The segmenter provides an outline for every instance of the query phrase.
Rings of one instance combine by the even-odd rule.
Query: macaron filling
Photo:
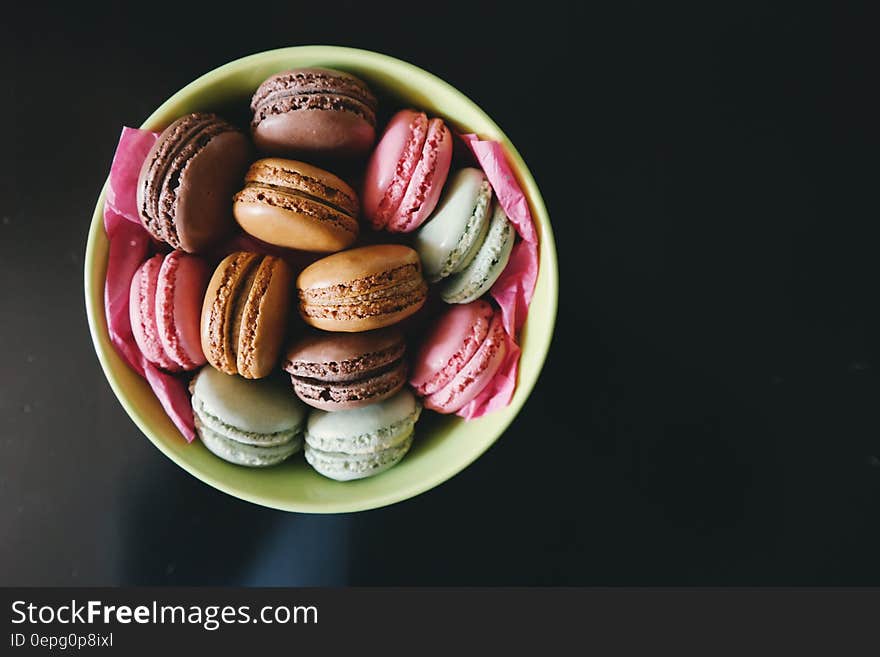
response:
[[[375,113],[366,105],[358,99],[338,94],[321,94],[315,93],[305,94],[294,91],[280,91],[268,97],[259,107],[255,114],[253,125],[257,125],[268,116],[294,111],[307,110],[332,111],[345,111],[356,115],[365,120],[371,125],[375,126]]]
[[[246,183],[254,183],[289,193],[294,193],[318,201],[331,207],[344,214],[356,216],[359,210],[358,199],[341,188],[332,186],[312,176],[308,176],[293,169],[273,165],[268,163],[279,160],[264,160],[253,165],[245,178]]]
[[[251,107],[254,112],[252,126],[255,127],[269,115],[299,110],[341,110],[356,114],[375,127],[377,102],[373,95],[359,79],[327,70],[302,70],[276,74],[262,83],[252,99]]]
[[[251,282],[246,302],[236,323],[238,330],[238,345],[236,351],[237,366],[240,374],[247,376],[252,367],[252,362],[255,358],[256,344],[256,337],[259,326],[259,317],[265,297],[271,282],[274,265],[274,258],[265,256],[256,271]]]
[[[325,319],[348,320],[395,313],[423,303],[428,288],[423,280],[410,280],[393,287],[342,298],[334,298],[329,294],[323,303],[309,300],[301,308],[307,317]]]
[[[401,359],[361,379],[341,382],[323,381],[315,378],[291,376],[293,386],[298,396],[308,404],[328,410],[377,402],[389,397],[401,389],[406,380],[407,364]]]
[[[351,358],[329,361],[304,360],[300,359],[292,360],[288,359],[284,366],[285,371],[296,377],[317,379],[321,381],[342,382],[357,380],[363,378],[365,374],[374,373],[401,360],[405,351],[405,343],[402,341],[387,348],[373,352],[361,354]]]
[[[400,462],[412,446],[412,436],[410,436],[400,444],[381,451],[364,454],[352,454],[336,452],[327,452],[317,449],[306,443],[304,452],[306,461],[318,472],[326,477],[340,481],[349,481],[374,476],[386,471]]]
[[[248,182],[243,190],[237,193],[233,200],[237,203],[265,204],[295,213],[309,216],[320,222],[328,222],[347,232],[357,232],[357,221],[354,215],[349,214],[340,207],[332,204],[323,199],[301,191],[258,182]]]
[[[240,325],[241,312],[233,312],[235,306],[239,304],[240,290],[244,289],[244,284],[255,272],[259,259],[258,254],[241,252],[229,258],[221,272],[221,278],[207,314],[202,321],[205,326],[208,340],[203,342],[209,362],[221,371],[231,375],[237,373],[236,366],[237,333],[234,326],[235,318],[239,318]]]
[[[309,317],[316,318],[351,319],[396,312],[424,302],[427,286],[420,274],[420,267],[415,264],[406,264],[386,272],[336,285],[300,290],[301,306],[303,312]]]

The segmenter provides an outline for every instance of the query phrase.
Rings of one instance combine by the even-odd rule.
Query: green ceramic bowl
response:
[[[469,132],[503,143],[516,176],[528,198],[540,240],[540,270],[533,302],[521,338],[522,352],[517,390],[509,407],[470,422],[424,412],[412,450],[398,466],[373,478],[345,483],[325,479],[309,468],[300,455],[277,467],[257,470],[231,465],[213,456],[197,441],[188,445],[163,411],[146,382],[133,372],[117,354],[109,341],[102,294],[108,255],[108,243],[102,220],[105,192],[99,196],[89,231],[85,259],[85,298],[89,325],[96,352],[111,387],[134,422],[163,453],[198,479],[234,496],[261,505],[289,511],[324,513],[349,512],[375,508],[401,501],[435,487],[468,466],[501,435],[523,405],[537,379],[551,342],[557,307],[557,264],[553,236],[546,208],[534,180],[519,154],[498,126],[472,101],[437,77],[410,64],[375,52],[331,46],[305,46],[268,51],[239,59],[207,73],[171,96],[143,123],[143,128],[160,129],[184,113],[247,106],[254,90],[268,75],[291,67],[324,66],[350,71],[367,81],[373,89],[396,99],[401,105],[414,106],[446,119],[459,132]]]

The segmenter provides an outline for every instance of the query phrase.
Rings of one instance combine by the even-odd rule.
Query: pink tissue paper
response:
[[[158,246],[142,226],[138,217],[136,203],[136,185],[141,164],[158,136],[155,132],[124,127],[112,164],[104,211],[104,225],[110,244],[105,285],[105,310],[110,338],[117,351],[135,371],[146,379],[168,416],[189,443],[195,438],[193,414],[185,380],[166,373],[147,361],[134,341],[129,318],[129,289],[134,272],[145,260],[158,250]]]
[[[516,335],[525,320],[533,294],[538,272],[538,241],[527,200],[509,166],[501,144],[493,141],[480,140],[475,134],[467,134],[462,137],[486,175],[502,207],[515,227],[520,238],[514,245],[508,264],[489,292],[501,309],[507,340],[507,357],[491,382],[477,397],[459,411],[458,415],[466,419],[477,418],[509,404],[516,387],[520,349],[516,341]]]

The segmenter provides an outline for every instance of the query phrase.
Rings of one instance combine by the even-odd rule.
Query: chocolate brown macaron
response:
[[[202,307],[201,322],[201,343],[206,358],[213,367],[227,374],[238,374],[246,378],[255,379],[267,376],[277,364],[288,321],[293,273],[285,261],[277,257],[247,252],[235,252],[226,257],[217,267],[209,283]]]
[[[242,178],[252,157],[252,148],[247,137],[234,126],[212,113],[192,113],[177,119],[163,131],[149,152],[140,170],[136,195],[139,217],[146,230],[155,238],[183,251],[197,253],[207,250],[228,236],[234,228],[231,206],[232,195],[240,188]]]
[[[377,100],[363,80],[344,72],[325,68],[299,68],[278,73],[268,78],[258,87],[251,101],[253,139],[258,149],[266,154],[297,157],[301,156],[307,159],[348,158],[365,154],[375,142]]]
[[[300,313],[307,324],[326,331],[353,332],[367,331],[392,325],[413,314],[423,306],[427,297],[427,285],[424,279],[418,254],[406,245],[385,245],[367,246],[340,252],[318,260],[303,270],[297,280]]]
[[[332,173],[303,162],[277,158],[259,159],[251,165],[245,177],[245,187],[234,196],[233,213],[240,226],[248,233],[267,243],[284,247],[322,253],[331,253],[348,247],[356,240],[359,230],[358,220],[359,204],[356,192],[346,183]]]
[[[403,335],[394,327],[359,333],[331,333],[314,331],[297,340],[287,351],[283,368],[290,374],[294,390],[299,398],[310,406],[328,411],[356,408],[384,400],[398,392],[405,383],[408,369],[404,357],[406,347]]]

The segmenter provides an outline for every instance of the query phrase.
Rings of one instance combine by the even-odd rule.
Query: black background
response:
[[[666,3],[494,3],[395,5],[361,2],[250,4],[235,11],[216,6],[19,7],[0,22],[3,76],[0,194],[0,276],[3,298],[0,332],[0,584],[489,584],[880,584],[880,386],[877,235],[878,121],[875,21],[858,11],[740,1],[671,7]],[[446,78],[493,116],[529,164],[548,205],[558,245],[561,287],[556,336],[541,379],[519,417],[491,450],[464,472],[428,494],[381,510],[342,516],[305,516],[271,511],[233,499],[198,482],[160,454],[127,418],[102,375],[88,335],[81,284],[86,231],[122,125],[137,125],[162,101],[193,78],[234,58],[269,48],[316,43],[357,46],[396,55]]]

